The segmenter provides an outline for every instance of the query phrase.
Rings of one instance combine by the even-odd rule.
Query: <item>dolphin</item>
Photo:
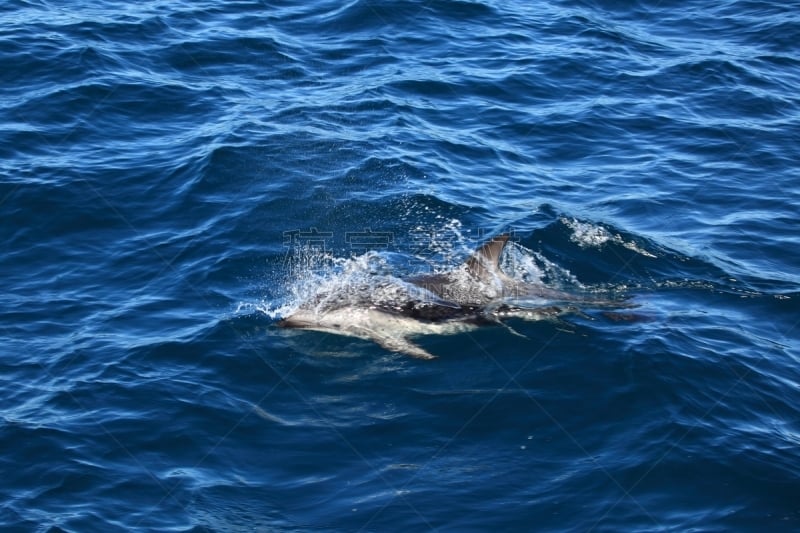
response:
[[[423,359],[432,359],[436,357],[409,339],[421,335],[438,335],[463,333],[485,325],[497,325],[509,318],[532,320],[552,319],[564,313],[578,312],[578,306],[619,307],[620,303],[606,300],[588,300],[538,284],[528,283],[513,279],[501,270],[499,260],[510,236],[506,233],[492,238],[479,247],[462,265],[448,272],[411,277],[391,287],[371,287],[363,291],[344,291],[344,294],[313,298],[303,303],[293,312],[278,322],[279,327],[321,331],[373,341],[387,350]]]

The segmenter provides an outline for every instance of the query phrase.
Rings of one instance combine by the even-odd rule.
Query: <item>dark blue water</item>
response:
[[[0,524],[3,530],[38,531],[723,531],[791,531],[800,522],[800,3],[734,0],[719,2],[326,1],[106,1],[6,0],[0,8],[0,438]],[[514,231],[516,249],[534,255],[551,271],[541,279],[619,294],[637,305],[630,320],[580,313],[557,321],[519,322],[469,333],[416,339],[438,359],[422,362],[355,338],[277,328],[282,310],[297,304],[298,287],[329,275],[297,267],[297,248],[311,243],[330,262],[372,251],[398,266],[463,259],[466,249],[501,231]]]

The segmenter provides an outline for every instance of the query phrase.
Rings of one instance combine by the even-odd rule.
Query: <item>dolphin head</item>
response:
[[[319,323],[319,317],[317,314],[307,310],[299,309],[287,316],[278,322],[278,326],[285,328],[306,329],[312,328]]]
[[[349,314],[347,308],[343,308],[323,311],[319,311],[312,309],[305,309],[301,308],[278,322],[278,326],[285,328],[302,329],[329,330],[344,330],[353,320],[353,315],[359,314],[359,310],[351,308]]]

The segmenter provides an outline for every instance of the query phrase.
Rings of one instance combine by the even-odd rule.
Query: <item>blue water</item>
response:
[[[800,518],[800,3],[766,0],[518,2],[508,0],[120,1],[5,0],[0,8],[0,467],[0,525],[3,530],[36,531],[797,531]],[[464,260],[466,249],[503,230],[514,232],[515,248],[547,266],[541,280],[619,295],[635,305],[628,320],[580,313],[554,321],[518,322],[453,336],[425,336],[415,341],[439,358],[423,362],[359,339],[276,327],[307,285],[333,277],[336,261],[377,253],[399,269]],[[298,250],[313,245],[317,271],[298,267]]]

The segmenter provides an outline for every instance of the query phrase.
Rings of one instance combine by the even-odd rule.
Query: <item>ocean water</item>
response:
[[[5,531],[798,531],[800,524],[800,3],[757,0],[671,1],[352,0],[118,1],[5,0],[0,7],[0,467],[0,527]],[[456,266],[484,239],[502,232],[513,232],[510,263],[538,283],[618,296],[636,306],[617,316],[591,312],[414,340],[438,358],[425,362],[352,337],[278,328],[278,321],[321,287],[339,283],[344,268],[369,277],[372,263],[397,274]]]

